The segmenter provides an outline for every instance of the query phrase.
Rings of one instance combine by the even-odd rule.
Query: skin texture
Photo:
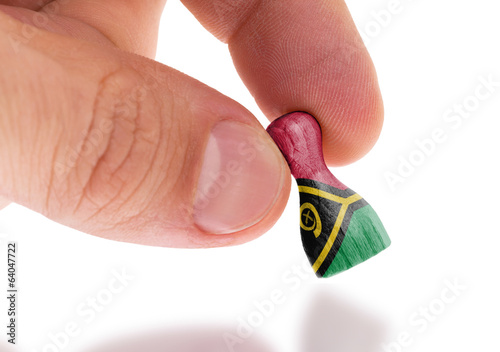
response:
[[[336,0],[300,1],[227,0],[223,1],[183,0],[207,29],[228,44],[236,67],[241,77],[268,118],[272,120],[292,111],[306,111],[316,117],[322,126],[325,160],[331,166],[345,165],[359,159],[369,151],[378,138],[383,123],[383,107],[375,71],[371,60],[344,2]]]
[[[283,187],[277,191],[272,207],[257,223],[233,233],[213,235],[197,227],[193,218],[193,205],[204,154],[212,128],[220,121],[231,120],[264,131],[257,120],[242,106],[199,82],[154,61],[158,24],[165,0],[94,1],[88,0],[32,1],[0,0],[0,55],[2,59],[0,76],[0,196],[30,208],[58,222],[91,234],[115,240],[170,247],[209,247],[239,244],[254,239],[268,230],[277,220],[286,205],[290,184],[289,170],[283,165]],[[319,119],[325,134],[324,157],[330,165],[346,164],[359,158],[371,148],[379,135],[382,122],[382,104],[371,60],[361,42],[343,1],[319,1],[304,8],[302,1],[279,2],[267,1],[201,1],[183,1],[205,27],[220,39],[227,42],[240,75],[270,121],[289,111],[306,110]],[[275,153],[269,137],[268,151]],[[299,23],[301,30],[286,23]]]

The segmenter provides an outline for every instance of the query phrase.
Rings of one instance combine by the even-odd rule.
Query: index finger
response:
[[[228,43],[236,67],[242,79],[267,117],[272,120],[288,112],[299,110],[308,112],[317,118],[323,129],[325,159],[329,165],[341,165],[355,161],[367,153],[375,143],[380,133],[383,120],[383,105],[373,64],[343,0],[324,0],[310,1],[296,0],[280,1],[258,0],[181,0],[208,30],[221,40]]]

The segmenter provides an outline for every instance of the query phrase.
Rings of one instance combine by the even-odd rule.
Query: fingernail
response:
[[[242,230],[251,226],[261,221],[274,205],[282,189],[285,177],[285,167],[283,159],[277,147],[264,130],[259,130],[243,123],[232,121],[221,121],[213,127],[207,145],[194,204],[194,220],[197,226],[204,231],[211,234],[226,234]]]

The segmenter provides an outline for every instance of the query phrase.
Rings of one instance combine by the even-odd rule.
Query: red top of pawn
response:
[[[302,112],[292,112],[281,117],[275,120],[268,126],[267,131],[273,139],[281,151],[289,165],[292,175],[297,179],[308,179],[318,181],[343,190],[348,188],[333,176],[326,165],[324,160],[322,146],[322,134],[320,126],[316,119],[308,113]]]

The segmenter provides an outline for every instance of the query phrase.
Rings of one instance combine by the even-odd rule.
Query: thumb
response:
[[[43,214],[56,221],[79,230],[110,239],[144,244],[175,247],[203,247],[236,244],[255,238],[273,225],[282,211],[287,200],[290,180],[288,170],[278,149],[256,119],[245,109],[235,102],[195,80],[150,60],[112,48],[81,41],[30,27],[0,14],[0,53],[4,64],[0,74],[0,195]]]
[[[0,210],[1,210],[10,204],[10,201],[4,198],[0,197]]]

